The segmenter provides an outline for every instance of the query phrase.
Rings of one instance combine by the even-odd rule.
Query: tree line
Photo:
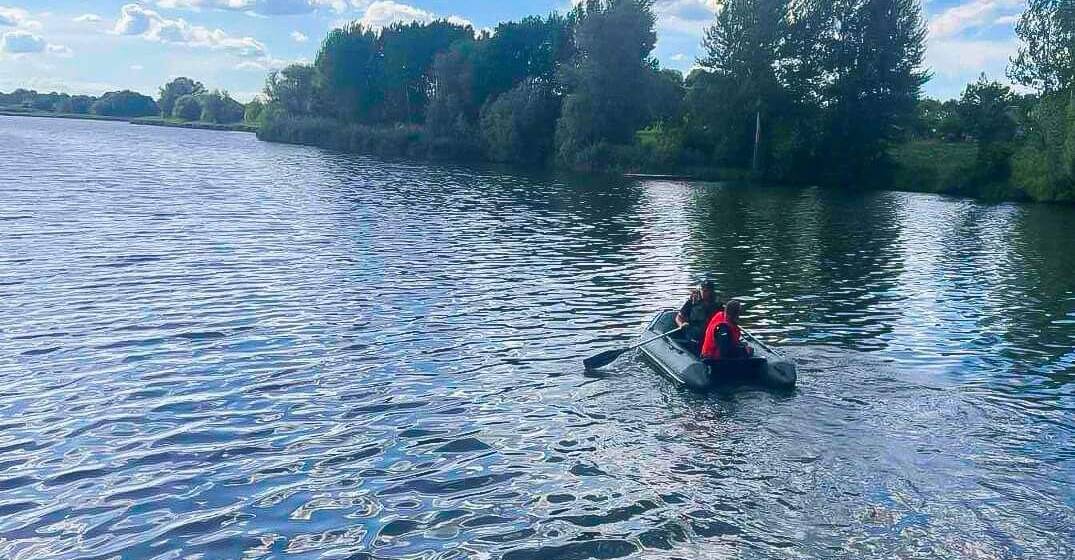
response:
[[[158,105],[152,98],[130,90],[108,92],[100,96],[76,95],[55,92],[45,93],[20,88],[6,94],[0,91],[0,109],[19,111],[31,111],[83,115],[93,115],[115,117],[134,117],[153,116],[159,113]]]
[[[705,33],[701,57],[689,75],[661,68],[652,54],[656,39],[653,0],[586,0],[570,12],[501,23],[491,33],[444,21],[396,24],[377,31],[355,22],[328,33],[313,64],[294,64],[269,75],[258,115],[261,139],[314,144],[383,155],[472,159],[601,171],[633,170],[670,171],[851,187],[892,187],[1006,198],[1075,200],[1075,106],[1072,102],[1074,23],[1064,0],[1031,0],[1016,29],[1023,46],[1008,71],[1012,80],[1035,91],[1018,95],[1009,87],[984,77],[969,85],[959,99],[944,102],[923,98],[921,89],[931,76],[923,66],[926,31],[918,0],[726,0]],[[927,157],[907,157],[916,149]]]
[[[355,22],[327,34],[313,65],[292,65],[268,77],[260,136],[264,139],[328,144],[361,151],[485,159],[495,161],[558,166],[582,170],[724,168],[782,181],[860,184],[864,175],[874,181],[886,162],[886,147],[913,124],[922,86],[929,76],[921,69],[925,32],[918,4],[913,0],[727,0],[706,34],[698,68],[685,77],[680,72],[661,68],[653,55],[656,19],[651,0],[587,0],[568,13],[501,23],[490,33],[447,22],[395,24],[377,32]]]
[[[129,90],[107,92],[99,97],[86,95],[72,95],[57,92],[43,93],[26,89],[18,89],[6,94],[0,91],[0,109],[24,112],[30,111],[77,115],[89,115],[126,118],[157,117],[182,121],[196,121],[220,124],[230,124],[240,122],[247,118],[248,106],[236,101],[225,91],[216,90],[210,91],[200,82],[184,77],[178,77],[160,87],[157,99]],[[256,102],[250,106],[252,110],[251,119],[256,119],[260,102]]]

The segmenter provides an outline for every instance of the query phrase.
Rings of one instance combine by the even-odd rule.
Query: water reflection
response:
[[[1075,307],[1070,207],[980,204],[931,196],[572,177],[396,162],[256,142],[248,135],[0,117],[0,224],[0,334],[0,558],[214,558],[694,557],[1067,557],[1075,553],[1072,357]],[[600,378],[582,376],[579,359],[630,339],[656,308],[678,303],[693,277],[713,273],[726,291],[755,301],[747,324],[784,347],[800,364],[800,387],[789,395],[750,390],[697,396],[668,383],[635,359],[621,359]]]

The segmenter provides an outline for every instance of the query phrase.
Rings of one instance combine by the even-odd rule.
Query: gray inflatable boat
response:
[[[639,348],[643,356],[665,375],[677,382],[697,390],[705,390],[717,387],[733,385],[754,385],[782,389],[793,388],[796,382],[796,365],[759,340],[743,330],[742,335],[746,342],[754,348],[754,356],[750,358],[705,361],[685,348],[675,335],[646,343]],[[643,331],[640,340],[650,339],[675,329],[675,310],[668,309],[660,311]]]

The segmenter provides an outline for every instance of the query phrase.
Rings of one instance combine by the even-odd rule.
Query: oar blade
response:
[[[618,349],[604,352],[588,358],[584,359],[584,365],[587,370],[597,369],[605,366],[611,363],[623,354],[629,350],[627,349]]]

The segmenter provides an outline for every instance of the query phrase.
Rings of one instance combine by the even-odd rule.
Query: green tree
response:
[[[947,100],[941,104],[939,118],[939,124],[938,131],[943,139],[950,141],[962,141],[966,139],[968,135],[966,128],[962,120],[958,100]]]
[[[825,138],[820,148],[828,180],[842,184],[875,178],[884,170],[888,146],[912,125],[922,86],[930,77],[922,68],[926,32],[917,0],[838,0],[832,4],[831,18],[825,35],[826,73],[832,77],[824,89],[826,109]]]
[[[89,113],[91,105],[96,101],[95,97],[83,95],[76,95],[65,99],[60,103],[56,110],[58,112],[76,114],[85,114]]]
[[[323,42],[316,59],[315,66],[321,78],[330,112],[340,119],[357,122],[371,122],[381,119],[376,111],[382,107],[384,94],[382,90],[383,68],[380,44],[377,33],[354,21],[342,28],[332,30]]]
[[[477,51],[474,90],[475,101],[479,105],[511,89],[525,80],[536,79],[548,84],[554,83],[559,66],[574,55],[574,41],[572,33],[573,19],[557,14],[544,18],[531,16],[517,22],[505,22],[498,25],[491,36],[485,37]]]
[[[793,3],[788,0],[728,0],[703,39],[704,56],[698,61],[703,73],[696,73],[688,86],[688,145],[709,149],[714,162],[735,167],[752,167],[756,173],[785,179],[811,168],[809,161],[816,143],[824,58],[823,35],[832,19],[829,3],[809,0]]]
[[[382,30],[380,37],[384,68],[383,87],[384,94],[383,119],[392,123],[420,123],[424,121],[424,112],[430,97],[436,89],[431,69],[436,56],[458,41],[474,41],[474,33],[471,27],[451,23],[445,20],[439,20],[426,24],[414,22],[406,24],[396,23]]]
[[[227,91],[221,92],[221,104],[219,108],[216,122],[226,124],[236,123],[242,121],[245,115],[245,106],[241,103],[231,97]]]
[[[570,92],[565,99],[556,134],[557,153],[560,160],[571,165],[589,147],[603,143],[628,144],[633,141],[635,132],[651,121],[646,95],[657,67],[650,57],[656,41],[655,25],[656,19],[651,0],[587,0],[575,9],[575,57],[562,73],[562,78]]]
[[[158,106],[160,106],[161,116],[166,118],[173,116],[173,109],[177,99],[185,95],[198,95],[206,92],[205,88],[202,83],[198,82],[186,77],[178,77],[163,85],[159,90]]]
[[[318,75],[315,67],[307,64],[292,64],[278,71],[273,71],[268,78],[263,92],[271,105],[290,115],[312,115],[319,106],[317,96],[319,92],[317,86]]]
[[[152,98],[129,90],[109,92],[101,96],[91,107],[91,113],[105,116],[140,117],[156,115],[160,114],[159,106]]]
[[[1013,162],[1013,183],[1038,200],[1075,200],[1075,9],[1070,0],[1030,0],[1015,30],[1022,44],[1009,69],[1009,76],[1019,84],[1032,87],[1042,93],[1039,100],[1026,114],[1024,144],[1016,153]]]
[[[959,119],[965,131],[977,141],[977,156],[973,182],[981,185],[1005,183],[1010,175],[1010,162],[1013,151],[1010,143],[1016,133],[1016,123],[1014,117],[1016,109],[1016,98],[1010,88],[995,81],[989,81],[983,73],[977,81],[968,85],[964,91],[957,107]]]
[[[536,80],[549,85],[555,82],[557,69],[561,63],[567,60],[572,52],[570,26],[567,18],[554,14],[547,18],[529,17],[519,22],[507,22],[499,24],[493,34],[484,33],[475,41],[457,41],[448,50],[437,55],[432,68],[433,89],[427,122],[436,117],[435,126],[441,126],[448,114],[448,120],[455,122],[458,113],[466,123],[477,123],[482,107],[524,81]]]
[[[246,104],[244,111],[244,116],[243,120],[248,123],[259,123],[263,113],[265,105],[260,99],[255,99]]]
[[[1028,0],[1027,7],[1016,26],[1016,33],[1021,41],[1021,45],[1009,68],[1009,75],[1015,82],[1047,93],[1070,89],[1075,79],[1075,7],[1070,0]]]
[[[197,96],[190,94],[186,94],[175,100],[171,114],[175,118],[187,121],[196,121],[200,119],[203,111],[202,106]]]
[[[221,124],[228,124],[242,121],[245,110],[244,106],[230,97],[229,93],[215,90],[211,92],[194,96],[201,108],[198,120]]]
[[[981,144],[990,144],[1012,140],[1016,131],[1015,115],[1017,98],[1009,87],[994,81],[989,81],[983,72],[976,82],[969,84],[963,92],[959,102],[957,111],[965,129],[971,135]]]
[[[487,157],[493,161],[519,163],[531,165],[548,162],[552,153],[555,128],[560,109],[560,100],[553,90],[553,86],[540,78],[534,78],[523,82],[501,95],[483,108],[481,119],[481,135]]]

